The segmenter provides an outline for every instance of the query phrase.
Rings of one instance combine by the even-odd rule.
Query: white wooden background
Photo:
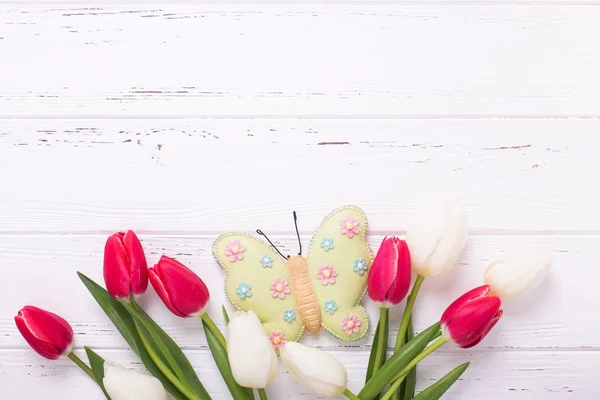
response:
[[[554,251],[552,274],[536,292],[505,308],[503,320],[479,347],[466,351],[446,347],[420,364],[418,388],[423,388],[458,364],[471,359],[472,365],[445,399],[600,399],[600,325],[597,317],[600,252],[600,156],[600,51],[600,1],[378,1],[312,1],[297,5],[275,0],[249,6],[245,3],[137,0],[0,0],[0,399],[102,399],[100,391],[68,361],[48,362],[31,351],[14,327],[13,316],[24,304],[35,304],[59,313],[74,325],[78,354],[86,344],[108,358],[136,368],[142,367],[76,278],[77,269],[101,282],[103,242],[108,234],[127,227],[138,231],[152,263],[164,252],[187,264],[206,280],[212,291],[211,314],[220,320],[222,273],[210,256],[210,244],[221,231],[263,229],[287,250],[295,251],[291,210],[297,210],[304,244],[322,217],[339,204],[353,203],[364,207],[371,221],[371,242],[375,249],[384,234],[402,235],[418,202],[437,192],[450,191],[466,203],[471,231],[467,247],[451,275],[426,281],[416,307],[417,331],[432,323],[455,296],[481,282],[483,269],[492,256],[517,245],[540,244]],[[150,289],[145,300],[147,307],[184,348],[215,399],[229,397],[207,349],[199,321],[184,321],[170,315]],[[347,348],[325,336],[307,337],[303,341],[337,355],[348,367],[351,390],[360,389],[369,350],[368,341]],[[314,397],[298,388],[284,368],[268,391],[272,399]],[[392,314],[394,332],[402,311],[399,307]]]

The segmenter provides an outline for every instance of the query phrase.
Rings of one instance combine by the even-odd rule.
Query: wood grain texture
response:
[[[47,362],[29,349],[14,327],[13,316],[25,303],[43,306],[64,316],[74,325],[78,353],[86,343],[106,357],[138,369],[140,365],[74,274],[77,269],[102,282],[102,250],[107,234],[132,227],[141,235],[150,263],[167,253],[193,268],[210,286],[212,300],[209,310],[221,328],[222,273],[210,255],[211,242],[220,232],[265,230],[285,252],[297,251],[290,211],[297,210],[304,243],[325,214],[341,204],[354,203],[364,208],[370,219],[370,244],[376,249],[384,234],[404,234],[416,206],[438,192],[450,192],[464,201],[469,217],[470,237],[465,251],[449,277],[426,280],[416,306],[416,330],[427,327],[459,293],[481,283],[483,268],[496,255],[510,248],[536,243],[553,251],[554,267],[540,288],[514,304],[505,306],[502,321],[480,346],[467,352],[447,346],[421,364],[417,386],[420,390],[460,363],[471,359],[473,365],[443,399],[537,400],[596,399],[599,391],[600,325],[590,309],[597,309],[600,253],[600,187],[597,183],[600,118],[597,41],[600,0],[455,0],[449,1],[345,0],[293,2],[282,0],[237,1],[143,0],[0,0],[0,319],[0,398],[101,399],[101,393],[67,361]],[[150,288],[142,303],[183,348],[215,399],[230,398],[207,349],[199,321],[178,319],[169,313]],[[363,379],[371,338],[347,347],[323,333],[303,336],[304,343],[328,350],[348,366],[350,388],[357,391]],[[271,399],[317,399],[296,385],[282,367],[275,383],[268,390]],[[403,308],[399,306],[391,312],[392,343]],[[374,318],[378,310],[367,300],[363,301]]]
[[[208,233],[235,230],[251,232],[258,228],[274,233],[293,232],[291,210],[298,210],[301,230],[309,234],[329,211],[345,203],[356,203],[367,211],[373,232],[385,233],[405,230],[417,205],[437,192],[449,192],[462,199],[468,210],[470,229],[479,232],[598,232],[600,214],[594,211],[600,200],[600,187],[590,180],[588,185],[582,179],[600,168],[596,150],[600,142],[600,119],[490,119],[312,120],[223,120],[219,119],[167,120],[5,120],[0,126],[0,206],[0,232],[109,232],[130,227],[140,231]],[[302,196],[276,194],[289,188]],[[359,190],[360,182],[368,182],[368,190]]]
[[[0,77],[0,114],[4,117],[21,116],[317,116],[418,116],[441,115],[545,116],[568,115],[599,116],[600,106],[595,99],[600,87],[596,76],[600,66],[600,55],[594,51],[600,8],[593,6],[556,6],[406,5],[204,5],[105,5],[101,2],[82,6],[1,6],[0,11]]]

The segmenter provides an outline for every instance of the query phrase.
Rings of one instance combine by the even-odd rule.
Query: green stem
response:
[[[354,400],[360,400],[360,398],[349,390],[350,389],[344,389],[346,390],[342,393],[349,399]]]
[[[417,296],[421,286],[425,278],[424,276],[418,275],[412,290],[407,300],[406,306],[400,323],[398,333],[395,344],[394,352],[398,352],[401,347],[407,342],[406,337],[408,329],[412,316],[412,310]],[[393,396],[393,400],[399,400],[399,393],[397,393]],[[392,385],[398,386],[395,381]]]
[[[212,332],[219,342],[224,349],[227,349],[226,342],[226,341],[223,335],[214,322],[208,314],[209,313],[205,313],[203,314],[202,314],[201,318],[206,324],[210,331]]]
[[[156,352],[149,342],[148,339],[140,328],[139,324],[134,317],[133,321],[139,336],[150,357],[156,365],[167,378],[176,388],[190,400],[202,400],[192,392],[190,390],[187,386],[182,383],[162,360],[160,356]]]
[[[448,341],[442,337],[437,340],[430,346],[418,355],[409,363],[397,374],[396,379],[392,384],[388,390],[383,396],[380,400],[387,400],[391,398],[397,391],[402,382],[408,374],[410,370],[422,360]]]
[[[378,335],[379,335],[375,357],[375,362],[373,366],[373,374],[379,369],[384,362],[386,354],[387,346],[387,339],[386,335],[389,330],[384,328],[387,327],[389,322],[389,309],[384,307],[380,308],[380,315]]]
[[[267,400],[267,397],[265,389],[258,389],[259,396],[261,400]]]
[[[411,318],[413,306],[421,286],[425,278],[425,277],[419,275],[416,280],[412,290],[407,300],[406,306],[401,321],[396,339],[394,352],[397,352],[403,345],[406,334],[408,327],[409,322]]]
[[[91,368],[86,365],[73,351],[66,356],[70,359],[78,366],[91,378],[96,382],[97,382],[97,380]]]

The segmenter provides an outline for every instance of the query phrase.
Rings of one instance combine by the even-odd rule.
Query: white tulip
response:
[[[231,319],[227,328],[227,345],[228,357],[234,378],[239,385],[250,388],[264,388],[275,379],[277,370],[277,355],[259,319],[253,312],[236,312]]]
[[[343,394],[347,386],[347,372],[343,364],[334,357],[327,353],[319,349],[311,347],[294,342],[287,342],[282,350],[280,350],[281,359],[295,380],[312,392],[324,397],[335,397]]]
[[[104,366],[104,374],[103,383],[106,390],[112,400],[167,400],[167,393],[158,379],[150,375],[131,370],[111,361],[105,361]]]
[[[551,254],[548,250],[536,247],[513,250],[508,252],[500,258],[493,261],[488,265],[484,273],[484,282],[491,287],[490,294],[496,295],[504,302],[511,302],[524,293],[537,287],[546,276],[552,263],[552,258]]]
[[[426,206],[418,210],[415,217],[409,227],[406,238],[410,253],[412,269],[420,275],[425,277],[443,274],[453,267],[461,251],[465,247],[467,236],[467,220],[465,211],[461,203],[453,198],[442,197],[435,200]]]

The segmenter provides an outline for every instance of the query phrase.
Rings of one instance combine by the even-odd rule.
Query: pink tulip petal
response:
[[[396,240],[395,245],[398,256],[395,276],[386,294],[386,302],[393,305],[399,304],[407,295],[410,287],[411,279],[411,265],[409,249],[406,242],[402,240]]]
[[[167,256],[162,256],[153,269],[154,279],[150,278],[152,283],[160,296],[159,290],[163,290],[167,296],[161,297],[169,309],[179,316],[191,316],[196,315],[204,310],[208,303],[210,296],[209,290],[201,279],[192,271],[181,263]],[[174,308],[177,312],[173,311]]]
[[[144,294],[147,289],[148,283],[148,270],[145,255],[140,241],[133,231],[128,230],[123,237],[123,245],[129,258],[129,272],[131,279],[131,291],[136,295]]]
[[[446,324],[452,316],[458,310],[471,300],[479,298],[486,295],[490,289],[488,285],[484,285],[473,289],[465,293],[459,297],[452,303],[448,307],[441,316],[440,321],[442,324]]]
[[[386,300],[388,290],[396,276],[396,265],[398,257],[398,253],[397,249],[394,245],[394,238],[386,238],[382,242],[371,267],[369,271],[368,280],[368,293],[370,298],[375,301],[383,304]]]
[[[124,234],[113,234],[108,238],[105,246],[104,257],[104,268],[103,268],[105,283],[108,291],[113,297],[126,298],[130,298],[131,292],[130,261],[123,243],[122,238]]]
[[[174,314],[182,318],[186,318],[186,315],[182,313],[174,307],[164,286],[157,274],[155,273],[154,268],[149,268],[149,278],[152,285],[154,289],[157,293],[167,308]]]
[[[73,330],[66,320],[57,315],[33,306],[25,306],[14,319],[18,329],[30,346],[39,354],[46,358],[53,360],[58,358],[70,349],[73,341]]]
[[[499,298],[495,296],[487,296],[471,300],[456,312],[450,319],[445,326],[445,330],[456,344],[461,347],[475,344],[487,334],[491,328],[489,326],[491,321],[494,320],[500,311],[501,302]]]

